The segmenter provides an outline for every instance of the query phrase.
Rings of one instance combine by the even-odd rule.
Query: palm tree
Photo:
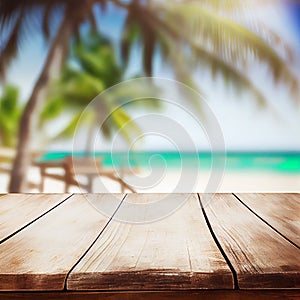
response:
[[[30,161],[30,143],[33,129],[36,123],[38,107],[43,100],[45,92],[49,82],[49,78],[53,77],[58,73],[68,51],[69,43],[72,33],[78,32],[80,24],[87,18],[92,19],[92,8],[94,3],[90,1],[71,1],[47,0],[11,1],[7,0],[0,3],[0,24],[2,31],[10,29],[6,44],[2,49],[0,59],[1,72],[4,73],[8,64],[17,52],[24,28],[28,30],[28,22],[38,21],[43,29],[43,34],[46,39],[50,39],[51,35],[50,25],[51,19],[56,10],[56,17],[61,14],[61,21],[55,34],[49,42],[49,51],[43,68],[36,82],[21,118],[18,136],[17,154],[13,166],[9,190],[12,192],[19,192],[23,190],[26,183],[26,175]],[[74,10],[74,4],[78,8]]]
[[[251,24],[244,26],[232,20],[229,16],[234,12],[240,12],[250,5],[251,1],[211,0],[193,1],[188,0],[176,1],[168,1],[146,1],[147,5],[141,1],[132,1],[128,7],[128,13],[123,30],[123,38],[121,51],[124,61],[128,62],[130,50],[136,42],[143,43],[143,65],[147,75],[151,75],[153,70],[153,57],[156,50],[160,51],[162,56],[171,64],[178,79],[190,86],[199,89],[191,75],[191,66],[196,66],[210,70],[213,77],[222,76],[224,80],[230,82],[238,89],[245,89],[252,93],[260,104],[265,105],[266,101],[265,97],[248,77],[245,71],[252,64],[257,62],[266,64],[275,82],[284,82],[294,96],[298,96],[299,83],[297,78],[290,69],[289,65],[293,62],[293,52],[280,36],[264,25],[264,30],[268,33],[265,39],[259,36],[259,31],[255,34],[254,29],[261,25],[254,19]],[[274,46],[284,48],[284,58],[274,50]],[[254,5],[256,1],[252,1]]]
[[[122,37],[122,52],[124,61],[128,61],[130,47],[138,38],[143,43],[143,65],[146,74],[151,74],[153,57],[158,50],[167,61],[171,62],[178,79],[183,80],[192,87],[197,87],[188,68],[191,57],[200,67],[205,66],[212,71],[212,75],[219,74],[239,87],[245,87],[253,93],[258,102],[265,103],[265,98],[250,79],[243,72],[251,61],[263,63],[267,65],[275,81],[280,81],[286,84],[294,95],[299,92],[298,81],[287,65],[287,56],[282,57],[277,53],[269,42],[252,31],[246,26],[233,21],[222,12],[243,11],[246,1],[249,6],[252,1],[242,0],[205,0],[197,1],[187,0],[175,1],[133,0],[129,1],[111,0],[74,0],[70,1],[56,0],[1,0],[0,5],[0,26],[2,31],[9,32],[6,44],[0,51],[0,69],[4,74],[10,60],[15,56],[22,36],[23,28],[29,28],[25,25],[35,21],[35,27],[43,29],[43,36],[48,40],[49,50],[44,66],[34,87],[21,119],[18,140],[17,155],[11,176],[10,192],[18,192],[22,190],[26,182],[26,173],[29,165],[30,143],[40,104],[47,99],[44,96],[50,80],[57,74],[66,57],[72,36],[78,36],[81,24],[88,20],[96,28],[94,5],[100,5],[104,8],[107,3],[111,3],[126,10],[127,16]],[[58,22],[58,28],[55,32],[51,32],[51,25]]]
[[[89,105],[90,101],[102,92],[113,85],[119,83],[122,79],[122,75],[123,71],[117,62],[114,53],[114,49],[109,40],[98,34],[98,32],[92,31],[88,35],[82,36],[74,46],[69,58],[63,67],[62,73],[59,79],[54,81],[50,86],[48,96],[48,100],[40,115],[40,124],[41,128],[45,127],[49,121],[56,120],[65,110],[73,112],[73,116],[64,128],[54,136],[52,136],[50,140],[64,139],[73,137],[79,121],[82,116],[82,111]],[[91,134],[95,126],[95,120],[103,119],[109,116],[103,123],[101,128],[103,135],[107,138],[111,137],[113,130],[118,130],[129,143],[133,134],[141,132],[140,128],[131,118],[126,110],[118,105],[120,103],[114,103],[115,99],[107,99],[102,95],[101,110],[90,110],[85,116],[86,120],[80,124],[89,126]],[[93,137],[89,137],[86,147],[87,153],[90,152],[90,145],[89,140]],[[128,127],[123,126],[127,123],[131,125]],[[98,114],[103,115],[102,119]]]

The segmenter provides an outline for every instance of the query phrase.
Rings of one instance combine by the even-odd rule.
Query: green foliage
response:
[[[74,0],[70,1],[58,0],[28,0],[24,1],[0,0],[0,35],[5,30],[8,34],[0,50],[0,77],[4,74],[13,58],[17,55],[28,30],[39,32],[51,46],[55,33],[49,24],[58,24],[61,19],[71,24],[72,34],[71,53],[68,57],[59,80],[52,82],[48,98],[40,116],[40,127],[62,115],[63,111],[70,109],[74,111],[74,117],[59,137],[72,135],[77,113],[89,104],[92,99],[106,89],[121,81],[131,56],[132,51],[137,44],[141,50],[143,59],[143,73],[152,76],[154,56],[159,52],[164,62],[172,67],[176,78],[194,89],[200,91],[192,70],[204,68],[210,71],[212,78],[220,76],[228,83],[236,87],[237,92],[248,90],[259,105],[266,105],[267,101],[262,93],[248,76],[247,69],[254,63],[266,65],[273,81],[284,83],[291,91],[292,98],[299,97],[299,83],[289,66],[292,55],[282,39],[271,30],[264,28],[269,38],[276,40],[273,44],[250,27],[236,22],[231,16],[238,11],[246,15],[250,6],[276,2],[272,0],[261,1],[257,0],[178,0],[150,1],[132,0],[128,1],[112,0]],[[99,4],[103,12],[109,2],[126,10],[127,14],[120,39],[122,66],[118,65],[112,44],[97,31],[95,5]],[[6,86],[1,97],[0,120],[0,138],[2,144],[14,145],[18,124],[22,110],[18,102],[18,94],[15,88]],[[108,138],[114,129],[119,130],[131,118],[123,106],[121,112],[116,110],[101,129]],[[117,106],[125,104],[127,100],[140,96],[140,91],[136,89],[117,96],[117,100],[103,99],[102,113],[108,114]],[[159,101],[154,98],[136,101],[134,105],[149,108],[159,108]],[[81,27],[88,20],[93,30],[88,35],[82,36],[80,32]],[[277,43],[284,47],[285,55],[279,55],[276,50]],[[200,113],[201,109],[198,100],[189,99]],[[254,28],[261,27],[254,21]],[[124,132],[124,137],[128,140],[128,135]]]
[[[108,0],[97,0],[93,1],[87,0],[74,0],[70,1],[62,0],[10,0],[0,0],[0,32],[5,31],[8,35],[5,41],[1,44],[0,55],[0,78],[5,76],[7,69],[14,58],[15,58],[25,39],[31,36],[39,35],[44,38],[49,45],[55,43],[55,39],[51,39],[56,35],[54,28],[56,28],[60,21],[66,20],[72,29],[72,35],[78,39],[81,25],[87,21],[94,27],[96,23],[95,19],[94,10],[95,5],[100,5],[103,11],[107,4]],[[65,55],[68,49],[62,49]]]
[[[23,108],[19,102],[19,93],[18,88],[11,85],[6,85],[3,89],[2,95],[0,97],[0,143],[2,146],[13,147],[16,145],[17,135],[19,122],[20,118]]]
[[[108,125],[109,128],[113,128],[116,130],[120,131],[120,132],[128,143],[130,143],[135,136],[139,136],[143,133],[138,125],[122,107],[118,107],[117,109],[113,110],[112,111],[104,126]]]
[[[43,122],[55,119],[56,118],[62,113],[63,109],[62,102],[63,104],[63,99],[61,98],[54,98],[50,101],[46,102],[46,103],[43,110],[42,111],[40,117],[40,124],[41,126]]]
[[[76,129],[78,123],[80,119],[81,115],[80,113],[76,113],[70,121],[65,128],[63,128],[54,138],[53,136],[53,140],[64,140],[69,138],[73,136]]]
[[[85,114],[86,120],[80,119],[83,111],[95,97],[108,88],[122,80],[122,69],[118,64],[115,57],[114,49],[108,40],[93,31],[88,35],[79,39],[73,46],[71,54],[63,69],[62,75],[59,80],[52,83],[48,97],[48,101],[41,114],[40,120],[40,124],[44,125],[48,122],[60,116],[66,110],[74,111],[74,115],[69,122],[54,139],[63,139],[73,137],[79,121],[83,124],[90,126],[97,115],[101,120],[101,115],[105,117],[109,116],[102,125],[101,129],[105,137],[109,138],[114,130],[119,130],[127,142],[130,140],[132,134],[140,132],[138,125],[132,120],[124,108],[115,109],[116,105],[122,105],[122,100],[125,101],[125,95],[118,100],[107,98],[102,99],[100,104],[94,108],[93,114]],[[127,97],[132,98],[132,91],[128,91]]]
[[[80,66],[81,70],[83,70],[87,73],[95,78],[101,79],[104,84],[105,88],[109,87],[115,84],[121,80],[122,76],[122,71],[116,61],[113,48],[109,41],[98,34],[92,31],[86,38],[80,40],[78,44],[75,45],[74,50],[74,55],[73,57]]]

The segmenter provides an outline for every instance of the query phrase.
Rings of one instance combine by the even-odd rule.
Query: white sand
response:
[[[275,172],[259,171],[227,171],[224,175],[223,179],[219,188],[215,192],[300,192],[300,174],[295,174]],[[194,175],[192,170],[185,170],[184,173],[176,169],[169,169],[162,177],[159,170],[154,170],[153,178],[157,179],[160,178],[160,182],[149,183],[149,173],[145,170],[141,170],[137,176],[132,176],[126,175],[124,178],[128,183],[134,186],[138,192],[149,193],[156,192],[166,193],[173,192],[204,192],[210,173],[208,170],[199,170],[198,177]],[[103,192],[120,192],[120,185],[106,178],[96,178],[93,184],[93,191],[98,193]],[[46,179],[45,184],[45,192],[50,193],[60,193],[64,192],[64,183],[60,181],[50,179]],[[8,175],[0,174],[0,193],[7,193]],[[39,173],[36,168],[32,168],[29,173],[31,182],[39,183],[40,179]],[[85,192],[76,187],[72,187],[70,192]],[[40,192],[36,189],[32,189],[27,192]]]

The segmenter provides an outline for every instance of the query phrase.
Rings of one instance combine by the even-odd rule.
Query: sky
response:
[[[296,109],[292,104],[289,93],[281,86],[277,86],[272,83],[266,71],[262,68],[255,66],[251,72],[251,77],[258,83],[258,87],[263,90],[270,100],[269,106],[263,111],[247,93],[237,94],[225,88],[223,84],[211,79],[207,72],[195,72],[194,76],[205,95],[207,102],[211,108],[220,124],[224,137],[227,150],[242,151],[300,151],[300,137],[299,133],[300,125],[300,108]],[[13,63],[8,74],[8,81],[15,84],[21,88],[21,96],[24,101],[28,98],[34,83],[41,69],[47,53],[47,48],[44,41],[37,34],[29,37],[25,42],[18,57]],[[254,11],[258,18],[272,28],[290,43],[300,58],[300,29],[300,11],[300,7],[279,4],[276,6],[268,7]],[[164,108],[160,114],[177,119],[190,135],[196,146],[199,150],[206,149],[209,145],[204,132],[196,126],[194,121],[176,108],[170,106]],[[117,42],[125,16],[122,10],[110,7],[105,15],[100,16],[98,25],[102,31],[109,34],[113,41]],[[153,135],[145,138],[140,150],[174,150],[174,145],[163,138]],[[155,58],[155,76],[167,78],[173,78],[172,74],[161,60],[159,56]],[[128,71],[128,76],[138,73],[142,58],[135,52]],[[71,142],[58,143],[51,146],[51,150],[63,150],[72,148]],[[179,148],[189,151],[184,139],[179,136],[176,138]],[[151,121],[143,119],[140,125],[146,132],[151,126]],[[101,150],[109,150],[112,142],[101,140]],[[138,111],[132,113],[139,117],[144,115],[148,112]],[[299,64],[293,70],[300,77]],[[121,142],[117,149],[122,150],[125,146]]]
[[[298,36],[297,34],[298,39],[298,43],[300,43],[300,36],[299,32],[300,28],[300,2],[298,1],[292,1],[287,5],[287,9],[290,14],[292,17],[292,21],[297,29],[298,31]]]

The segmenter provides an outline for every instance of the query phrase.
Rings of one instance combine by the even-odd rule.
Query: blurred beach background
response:
[[[45,6],[34,1],[27,7],[10,6],[8,1],[3,1],[0,7],[0,64],[2,79],[0,89],[0,193],[12,192],[39,192],[40,170],[37,165],[44,162],[61,161],[68,156],[85,156],[84,149],[89,142],[90,122],[78,129],[78,123],[83,111],[95,97],[106,89],[122,81],[145,76],[151,76],[177,80],[198,91],[203,97],[218,121],[223,134],[226,153],[216,153],[226,158],[226,166],[217,192],[299,192],[300,184],[300,3],[292,0],[272,1],[197,1],[116,1],[74,1],[73,11],[81,11],[83,5],[92,7],[93,18],[88,14],[78,17],[78,23],[70,27],[65,54],[61,55],[58,71],[50,73],[40,79],[64,17],[63,5],[58,1],[54,1],[53,7],[45,0]],[[114,171],[138,192],[204,192],[211,174],[212,166],[211,146],[204,130],[181,110],[168,105],[162,106],[154,100],[149,99],[146,105],[119,108],[111,119],[99,132],[93,154],[102,159],[102,169]],[[186,143],[186,138],[169,130],[173,140],[156,132],[150,118],[143,117],[156,113],[166,119],[174,119],[184,129],[192,143],[193,147]],[[120,184],[100,176],[93,181],[93,192],[120,192]],[[64,182],[46,177],[43,192],[64,192]],[[35,117],[31,124],[23,113],[28,111],[38,85],[43,87],[37,91],[40,99],[34,111]],[[27,124],[30,129],[29,143],[20,140],[20,130]],[[82,136],[83,148],[73,148],[75,134]],[[103,111],[114,111],[118,104],[110,105],[104,100]],[[195,104],[194,113],[205,120],[205,113]],[[165,37],[156,36],[155,32],[162,30],[170,25]],[[196,181],[191,185],[179,185],[180,181],[190,180],[191,175]],[[151,184],[141,184],[150,174],[156,178]],[[133,124],[127,133],[122,129],[128,122]],[[37,164],[28,163],[30,153],[37,153],[32,159]],[[77,187],[71,187],[70,192],[85,192]],[[27,156],[27,163],[21,159],[16,162],[15,158]],[[63,175],[61,167],[51,171]],[[53,9],[45,18],[47,5]],[[28,16],[24,23],[20,17],[27,12]],[[122,137],[116,143],[115,136],[121,132]],[[17,178],[15,184],[11,184],[11,178]],[[30,13],[36,16],[30,22]],[[154,22],[155,31],[149,26]],[[156,20],[153,16],[159,16],[162,20]],[[158,126],[165,127],[164,120]],[[190,34],[195,27],[195,34]]]

